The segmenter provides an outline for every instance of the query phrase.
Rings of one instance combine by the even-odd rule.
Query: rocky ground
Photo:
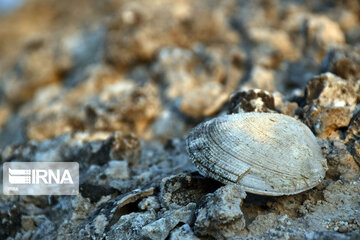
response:
[[[80,165],[80,194],[76,196],[0,196],[0,239],[250,239],[360,239],[360,4],[357,0],[335,1],[269,1],[221,0],[200,1],[142,0],[132,1],[110,0],[106,1],[88,0],[28,0],[17,11],[0,14],[0,162],[19,161],[77,161]],[[222,184],[199,174],[188,158],[184,144],[186,133],[198,123],[219,115],[251,111],[262,112],[277,112],[291,116],[305,123],[318,138],[329,166],[324,182],[313,189],[293,196],[267,197],[245,193],[241,187]]]

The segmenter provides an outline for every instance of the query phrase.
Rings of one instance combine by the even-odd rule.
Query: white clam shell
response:
[[[313,133],[305,124],[289,116],[275,113],[256,113],[252,112],[222,116],[200,124],[191,131],[186,140],[187,149],[190,157],[199,170],[209,176],[224,183],[235,183],[244,186],[246,191],[257,194],[274,196],[295,194],[312,188],[320,183],[324,177],[327,169],[327,163]]]

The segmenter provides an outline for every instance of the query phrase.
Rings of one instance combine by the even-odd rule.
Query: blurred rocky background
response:
[[[20,1],[0,0],[0,162],[19,161],[77,161],[80,165],[80,194],[76,196],[0,196],[0,239],[273,239],[360,239],[360,39],[360,3],[356,0],[335,1],[223,0],[195,1],[147,0],[34,0]],[[239,187],[223,185],[200,175],[188,159],[184,146],[184,138],[188,130],[204,120],[220,115],[250,111],[275,112],[289,115],[306,123],[318,138],[328,162],[329,170],[323,183],[311,190],[294,196],[268,197],[246,194]]]

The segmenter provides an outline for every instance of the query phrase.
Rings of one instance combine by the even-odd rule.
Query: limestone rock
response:
[[[234,185],[227,185],[220,188],[213,193],[209,193],[203,198],[196,212],[196,218],[194,228],[196,234],[200,236],[210,236],[219,239],[229,239],[238,236],[245,226],[245,221],[243,213],[241,210],[242,200],[246,197],[246,193],[242,187]]]
[[[331,73],[327,73],[319,76],[315,77],[308,83],[306,91],[306,103],[309,104],[303,108],[303,116],[305,121],[319,137],[326,137],[339,138],[338,131],[340,128],[347,127],[352,119],[357,102],[360,85],[354,85],[338,77]]]
[[[208,193],[216,190],[216,188],[221,186],[221,184],[213,180],[205,178],[201,176],[193,174],[180,174],[173,176],[167,177],[162,179],[160,187],[160,193],[162,204],[167,207],[174,207],[185,206],[192,202],[198,202],[202,196]]]
[[[168,236],[170,231],[177,225],[181,222],[181,223],[190,224],[193,220],[193,216],[196,204],[194,203],[189,203],[189,204],[181,208],[174,210],[170,210],[164,213],[164,216],[158,220],[143,227],[142,232],[143,236],[153,240],[159,239],[164,240]]]
[[[199,240],[199,238],[195,236],[191,228],[188,224],[185,224],[180,227],[176,228],[172,231],[170,236],[170,240]]]

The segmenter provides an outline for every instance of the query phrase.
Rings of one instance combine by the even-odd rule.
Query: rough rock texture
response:
[[[234,113],[249,112],[275,112],[275,105],[274,98],[269,92],[258,89],[243,91],[237,92],[232,95],[229,100],[229,108],[228,113],[230,114]]]
[[[241,206],[244,198],[246,197],[246,193],[242,187],[234,185],[227,185],[220,188],[213,193],[206,194],[199,204],[199,207],[196,212],[196,218],[194,226],[195,232],[201,236],[211,236],[217,239],[226,239],[238,236],[245,226],[245,221],[243,213],[241,210]]]
[[[346,142],[347,149],[352,155],[357,163],[358,163],[360,167],[360,137],[359,133],[360,127],[360,111],[358,111],[354,116],[349,125],[346,133],[346,137],[347,143]]]
[[[339,139],[339,130],[348,126],[355,112],[355,110],[360,98],[360,83],[355,83],[342,79],[331,73],[325,73],[310,80],[307,86],[305,99],[307,104],[303,109],[306,122],[312,129],[316,135],[323,138],[328,137]]]
[[[190,203],[184,207],[177,209],[168,211],[164,213],[163,217],[147,225],[142,228],[142,236],[154,240],[158,239],[165,240],[168,235],[170,231],[180,223],[190,224],[193,220],[194,211],[196,206],[196,203]]]
[[[186,115],[192,117],[206,117],[211,116],[218,112],[224,104],[233,89],[238,85],[240,78],[243,74],[243,54],[241,50],[234,46],[230,48],[225,47],[222,49],[207,47],[200,45],[196,45],[190,50],[175,48],[163,48],[159,53],[153,66],[153,74],[159,79],[164,90],[164,94],[167,99],[180,101],[177,108]]]
[[[145,213],[137,212],[132,212],[132,213],[125,215],[121,216],[118,222],[113,225],[107,234],[106,239],[114,239],[112,240],[119,239],[129,239],[131,238],[140,239],[142,238],[141,233],[144,226],[155,221],[156,217],[154,212],[143,212]]]
[[[360,18],[360,4],[358,0],[335,1],[307,1],[185,0],[181,1],[161,0],[152,1],[90,0],[28,0],[11,12],[0,12],[0,177],[2,179],[2,163],[11,161],[42,162],[77,161],[80,167],[80,194],[76,196],[0,196],[0,239],[224,239],[360,239]],[[184,145],[184,139],[188,131],[202,121],[227,113],[235,114],[248,111],[276,112],[288,115],[304,122],[318,138],[329,167],[324,181],[313,189],[293,196],[267,197],[244,193],[240,187],[223,185],[201,175],[189,160]]]
[[[165,178],[163,178],[160,187],[160,195],[163,205],[167,207],[175,207],[184,206],[192,202],[198,202],[202,196],[207,193],[215,191],[221,184],[216,181],[210,179],[206,179],[198,175],[180,174],[181,175],[172,176]]]
[[[199,238],[195,236],[191,228],[188,224],[185,224],[180,227],[173,230],[170,236],[170,240],[199,240]]]

